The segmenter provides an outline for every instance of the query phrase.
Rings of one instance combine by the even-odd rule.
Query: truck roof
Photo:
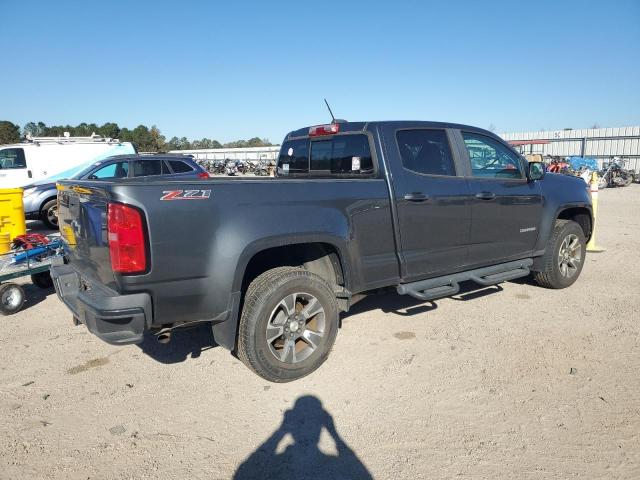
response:
[[[354,122],[342,121],[338,121],[341,133],[346,132],[368,131],[371,127],[378,126],[396,126],[400,128],[410,127],[433,128],[448,128],[470,130],[475,131],[494,136],[496,135],[489,131],[476,127],[468,125],[446,122],[430,121],[408,120],[392,120],[390,121],[372,121],[368,122],[358,121]],[[300,129],[289,132],[285,138],[286,141],[291,138],[308,136],[309,130],[312,126],[308,126]]]

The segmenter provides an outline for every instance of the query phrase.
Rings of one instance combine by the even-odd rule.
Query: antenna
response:
[[[325,97],[324,101],[327,107],[332,118],[332,123],[336,123],[336,120],[328,103]]]

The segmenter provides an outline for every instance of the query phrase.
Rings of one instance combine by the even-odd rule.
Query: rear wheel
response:
[[[261,377],[273,382],[287,382],[306,376],[318,368],[326,359],[334,343],[338,327],[338,305],[334,294],[328,283],[318,276],[304,269],[291,267],[279,267],[268,271],[257,277],[248,287],[239,327],[238,346],[238,357],[252,370]]]
[[[573,284],[579,276],[583,267],[586,253],[586,241],[583,230],[576,222],[569,220],[556,220],[553,232],[547,245],[546,252],[543,258],[543,265],[544,269],[535,273],[534,278],[540,286],[556,289],[565,288]]]
[[[19,285],[12,283],[5,283],[0,286],[0,314],[5,315],[11,315],[21,310],[25,300],[25,295],[23,289]]]
[[[45,203],[42,208],[40,213],[40,217],[42,221],[48,228],[53,229],[58,229],[57,203],[56,198]]]

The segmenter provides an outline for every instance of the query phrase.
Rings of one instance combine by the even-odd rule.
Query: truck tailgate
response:
[[[108,193],[104,188],[85,185],[79,186],[68,182],[58,185],[58,205],[59,229],[66,245],[65,253],[76,270],[83,276],[94,279],[111,288],[115,288],[115,277],[111,267],[107,229],[107,215]]]

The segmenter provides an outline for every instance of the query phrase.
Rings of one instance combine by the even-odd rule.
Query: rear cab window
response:
[[[369,137],[363,133],[347,133],[313,138],[299,138],[285,141],[281,148],[277,166],[277,175],[282,177],[293,176],[304,176],[324,178],[343,177],[371,177],[374,173],[374,167],[369,142]]]

